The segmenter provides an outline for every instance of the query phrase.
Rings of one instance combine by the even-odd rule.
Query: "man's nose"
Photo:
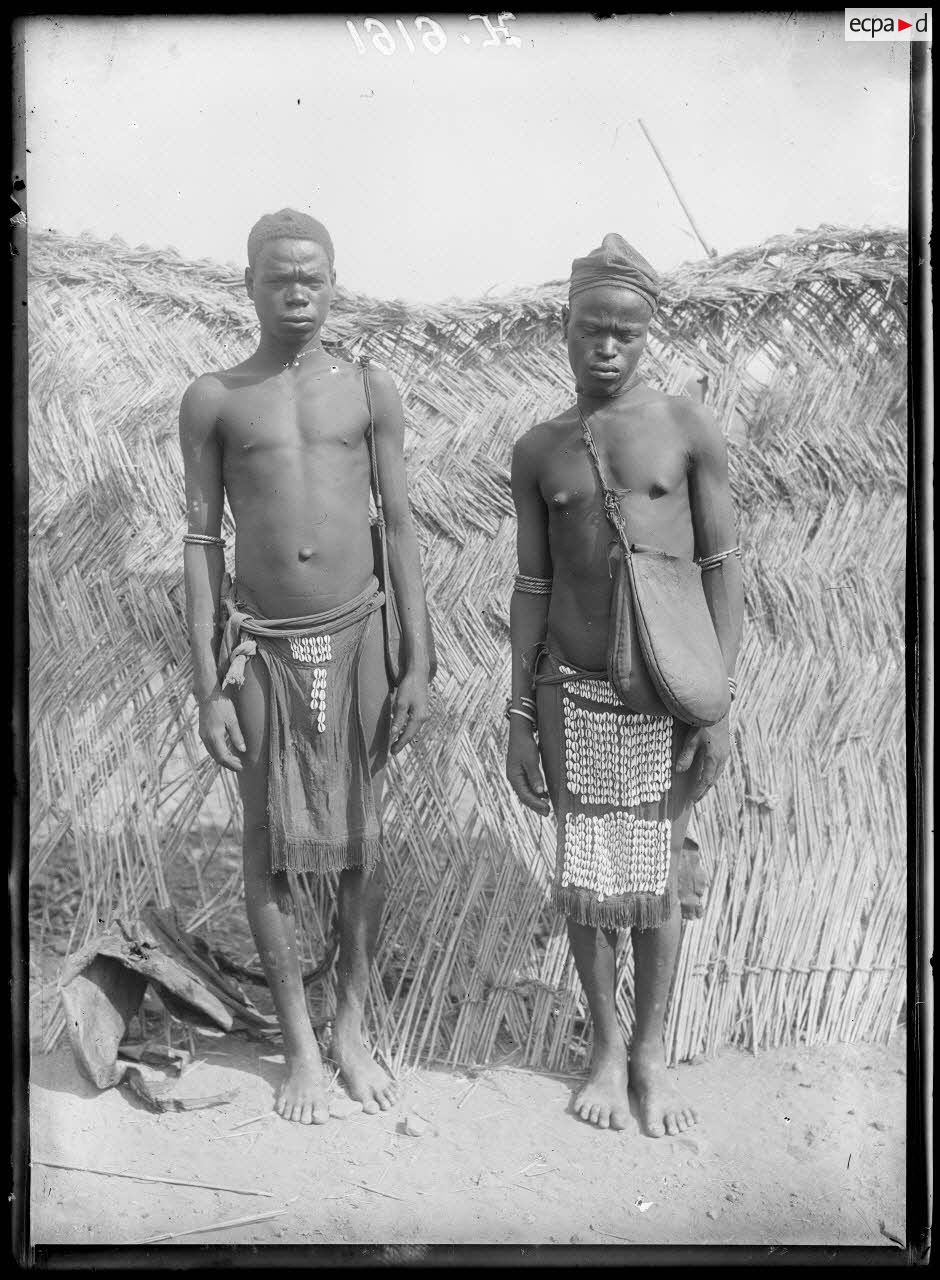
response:
[[[298,304],[305,302],[304,294],[298,281],[295,280],[290,283],[287,289],[286,296],[287,303]]]
[[[598,353],[609,358],[616,354],[616,343],[612,335],[608,334],[597,337],[596,348]]]

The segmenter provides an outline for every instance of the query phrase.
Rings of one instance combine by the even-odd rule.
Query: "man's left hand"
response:
[[[698,779],[693,784],[692,803],[698,802],[714,784],[725,765],[730,754],[730,734],[728,717],[713,725],[699,727],[689,725],[681,752],[675,765],[678,772],[685,773],[692,769],[692,777]]]
[[[402,679],[395,694],[390,736],[392,754],[397,754],[414,739],[428,718],[429,713],[427,677],[412,672],[405,675]]]

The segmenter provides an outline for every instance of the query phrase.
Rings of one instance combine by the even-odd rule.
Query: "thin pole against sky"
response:
[[[690,211],[683,198],[664,160],[642,119],[638,118],[638,122],[661,166],[680,204],[684,211],[695,234],[708,256],[712,257],[716,256],[716,250],[710,247],[706,242],[699,230]]]

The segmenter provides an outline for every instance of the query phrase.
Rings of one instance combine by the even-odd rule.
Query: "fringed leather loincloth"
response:
[[[237,597],[232,583],[222,598],[228,614],[218,660],[223,687],[243,684],[245,664],[253,657],[264,663],[269,679],[268,713],[269,743],[267,805],[271,869],[321,873],[355,867],[373,868],[381,851],[381,831],[375,803],[368,749],[359,709],[359,675],[366,635],[385,599],[374,577],[365,590],[348,604],[322,614],[293,619],[264,619]]]
[[[551,900],[558,910],[582,923],[609,928],[656,928],[672,914],[675,897],[675,870],[671,846],[672,790],[676,752],[676,723],[673,719],[632,713],[623,705],[604,673],[585,672],[566,665],[545,649],[539,656],[536,678],[539,743],[557,823],[556,868]]]

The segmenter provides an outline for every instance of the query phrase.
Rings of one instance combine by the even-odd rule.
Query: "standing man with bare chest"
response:
[[[427,716],[429,661],[426,610],[416,537],[407,502],[401,404],[390,376],[330,357],[319,339],[335,290],[334,247],[324,226],[306,214],[283,210],[261,218],[249,234],[246,286],[261,325],[258,349],[242,365],[198,378],[184,395],[180,415],[188,520],[184,561],[189,627],[202,739],[214,760],[237,774],[244,810],[244,866],[247,913],[284,1036],[287,1071],[275,1107],[288,1120],[321,1123],[328,1119],[327,1082],[305,1004],[287,871],[339,872],[338,1000],[331,1051],[350,1095],[370,1113],[393,1105],[393,1085],[362,1044],[362,1015],[384,896],[381,850],[381,802],[386,756],[410,743]],[[388,535],[390,569],[401,616],[405,669],[394,696],[390,695],[369,516],[371,418]],[[236,582],[226,596],[221,519],[226,494],[236,526]]]
[[[557,847],[553,902],[566,916],[569,941],[592,1015],[594,1046],[590,1075],[575,1104],[581,1118],[600,1127],[624,1128],[629,1120],[628,1086],[636,1097],[644,1130],[652,1137],[678,1133],[696,1122],[694,1108],[672,1092],[665,1073],[663,1031],[680,930],[678,864],[692,805],[711,786],[730,753],[727,717],[705,728],[683,724],[652,701],[648,713],[630,711],[608,679],[611,632],[616,614],[610,517],[623,523],[633,544],[678,558],[698,558],[717,654],[719,685],[731,678],[740,640],[743,601],[724,440],[709,410],[687,398],[667,396],[646,385],[636,373],[660,290],[655,272],[621,236],[608,235],[600,249],[573,264],[564,329],[578,399],[556,418],[533,427],[515,445],[511,486],[517,513],[518,574],[511,605],[512,677],[507,775],[520,800],[539,814],[556,813]],[[618,930],[631,928],[635,966],[636,1024],[629,1059],[617,1018],[615,957]]]

